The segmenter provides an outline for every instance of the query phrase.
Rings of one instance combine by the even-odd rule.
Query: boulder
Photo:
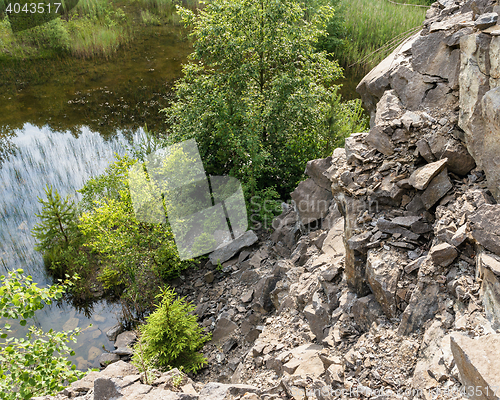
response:
[[[365,138],[365,141],[370,145],[378,150],[378,151],[387,156],[394,154],[394,147],[391,141],[389,136],[385,133],[384,134],[383,128],[379,126],[375,126],[370,130],[368,134]]]
[[[409,179],[409,184],[413,186],[415,189],[422,190],[426,189],[430,183],[446,166],[448,159],[444,157],[444,159],[431,163],[419,168],[412,173]]]
[[[453,335],[451,338],[451,348],[454,360],[460,373],[460,378],[463,385],[467,388],[472,388],[469,398],[481,400],[500,400],[500,395],[499,391],[500,385],[500,363],[497,362],[500,358],[500,334],[493,334],[474,339],[461,335]]]
[[[214,343],[219,343],[223,339],[229,336],[233,331],[237,329],[237,324],[225,317],[221,317],[218,321],[215,329],[212,335],[211,341]]]
[[[402,314],[401,321],[398,331],[398,335],[407,335],[421,328],[425,321],[433,318],[438,308],[438,302],[439,284],[435,283],[427,284],[420,281],[417,286],[413,291],[408,305]]]
[[[329,324],[330,318],[328,305],[322,301],[317,292],[313,296],[313,300],[311,304],[307,305],[304,309],[303,312],[309,324],[310,329],[316,337],[316,341],[320,342],[325,338],[324,330]]]
[[[104,353],[99,356],[99,362],[101,366],[105,367],[111,364],[120,360],[120,356],[116,354],[110,353]]]
[[[400,266],[401,264],[401,256],[394,250],[389,251],[383,250],[368,250],[366,269],[366,279],[377,301],[380,305],[388,318],[394,318],[396,315],[396,295],[397,285],[401,272]]]
[[[431,248],[429,253],[435,265],[439,265],[445,267],[451,264],[455,259],[458,255],[456,248],[450,244],[446,243],[440,243],[442,244],[436,245]]]
[[[209,259],[213,266],[219,264],[229,260],[237,254],[240,250],[244,248],[252,245],[258,241],[258,237],[256,235],[253,230],[248,230],[244,234],[233,240],[223,246],[218,248],[209,255]]]
[[[423,204],[427,210],[436,204],[453,186],[448,176],[447,168],[445,168],[433,179],[425,190],[421,195],[421,199]]]
[[[312,178],[309,178],[304,181],[300,182],[296,189],[292,192],[291,197],[294,202],[297,211],[301,222],[303,226],[325,217],[328,213],[331,202],[333,198],[330,190],[318,186]]]
[[[115,348],[126,347],[130,347],[134,344],[137,339],[137,335],[135,332],[131,331],[128,331],[121,333],[118,335],[114,344]]]
[[[484,252],[480,252],[477,257],[477,269],[479,277],[482,281],[481,288],[482,299],[485,310],[486,316],[494,329],[500,329],[500,257]]]
[[[482,30],[487,28],[496,24],[498,19],[498,14],[495,12],[489,12],[491,13],[486,13],[479,16],[475,21],[475,25],[477,28]]]
[[[351,312],[353,316],[355,323],[360,327],[362,331],[369,331],[373,323],[374,322],[378,322],[379,318],[383,317],[383,311],[379,304],[376,300],[374,294],[369,295],[358,299],[356,299],[351,308]]]
[[[469,220],[471,223],[472,237],[484,247],[495,254],[500,255],[500,205],[483,204],[473,213],[469,216]]]
[[[307,162],[305,171],[305,175],[309,176],[319,186],[327,190],[331,190],[331,182],[324,174],[328,169],[331,165],[332,161],[332,157],[327,157],[327,158],[312,160]]]
[[[100,377],[94,380],[94,393],[93,400],[114,400],[120,397],[122,397],[121,388],[113,379],[109,378]]]

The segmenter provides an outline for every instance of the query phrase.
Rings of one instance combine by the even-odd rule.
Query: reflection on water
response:
[[[114,154],[124,155],[127,141],[121,132],[109,139],[105,139],[98,133],[92,131],[85,127],[80,127],[78,135],[67,132],[56,132],[47,127],[38,128],[26,122],[22,129],[15,130],[9,141],[14,150],[0,167],[0,273],[17,268],[23,268],[26,273],[32,275],[35,281],[41,284],[48,284],[52,281],[45,273],[41,254],[34,250],[35,241],[31,234],[31,230],[38,220],[35,214],[40,213],[41,207],[37,199],[44,196],[44,189],[47,184],[53,185],[63,196],[68,194],[77,197],[76,190],[81,188],[89,177],[100,174],[114,158]],[[81,368],[88,366],[85,360],[95,361],[91,365],[97,366],[97,357],[102,351],[100,347],[113,348],[103,333],[117,322],[112,305],[96,304],[92,317],[88,318],[67,305],[46,307],[38,313],[36,318],[37,324],[46,329],[62,330],[87,327],[90,323],[94,324],[81,334],[75,347],[76,357]],[[20,335],[23,328],[17,327]]]

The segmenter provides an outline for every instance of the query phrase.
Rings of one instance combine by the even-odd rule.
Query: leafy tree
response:
[[[324,36],[326,25],[333,15],[333,8],[327,5],[312,6],[296,0],[214,0],[196,14],[179,6],[178,10],[185,23],[192,28],[192,36],[195,40],[191,61],[183,67],[184,76],[176,85],[177,99],[171,108],[165,110],[170,127],[169,138],[173,142],[195,137],[208,173],[214,175],[230,174],[243,181],[248,197],[268,186],[275,186],[282,197],[287,195],[302,177],[306,160],[328,155],[335,139],[330,135],[327,114],[342,112],[337,108],[333,109],[337,87],[332,83],[343,74],[337,63],[328,59],[325,52],[317,52],[315,46],[319,37]]]
[[[83,372],[77,371],[75,366],[65,357],[74,353],[66,344],[71,341],[75,342],[80,330],[64,332],[55,332],[51,329],[47,333],[33,326],[29,328],[25,338],[19,338],[9,337],[11,326],[5,319],[20,320],[20,325],[25,326],[29,318],[33,318],[36,311],[42,309],[44,305],[61,298],[64,292],[72,282],[66,281],[64,285],[56,285],[45,288],[39,288],[32,280],[31,276],[24,276],[22,268],[0,277],[0,316],[4,323],[0,330],[0,393],[0,399],[7,400],[29,399],[34,396],[51,395],[56,393],[63,389],[66,384],[75,381],[83,376]]]
[[[177,298],[174,290],[167,287],[163,289],[157,297],[161,300],[155,311],[146,319],[146,323],[139,328],[141,334],[138,342],[134,348],[135,352],[132,360],[137,367],[148,375],[147,369],[153,366],[161,369],[172,368],[178,368],[186,372],[196,372],[207,363],[206,358],[199,351],[211,336],[203,334],[203,328],[197,324],[197,316],[192,313],[195,307],[191,304],[186,302],[185,298]]]

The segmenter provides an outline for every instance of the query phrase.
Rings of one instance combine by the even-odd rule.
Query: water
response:
[[[52,280],[45,270],[41,253],[34,250],[35,241],[30,232],[39,219],[34,215],[42,211],[37,197],[45,198],[43,189],[50,184],[64,196],[68,194],[78,199],[76,191],[82,187],[88,178],[100,174],[114,160],[115,154],[123,155],[134,138],[143,133],[142,127],[147,123],[151,130],[161,131],[165,126],[159,110],[169,105],[173,80],[181,75],[181,64],[191,49],[181,30],[174,27],[163,27],[146,33],[134,43],[134,47],[122,50],[110,61],[63,60],[55,62],[26,63],[22,72],[14,71],[15,66],[2,69],[0,88],[0,275],[14,269],[21,268],[42,286],[51,284]],[[78,327],[84,329],[76,344],[71,344],[77,354],[72,359],[79,369],[85,370],[89,367],[98,367],[98,356],[104,349],[113,350],[113,344],[106,339],[105,332],[117,323],[120,310],[118,306],[102,301],[93,305],[90,316],[66,303],[46,307],[36,314],[34,323],[44,329],[66,330]],[[23,337],[27,329],[15,324],[14,336]]]
[[[0,274],[13,269],[22,268],[42,285],[52,284],[52,279],[46,274],[41,254],[34,250],[35,242],[31,232],[41,208],[37,198],[44,197],[44,189],[48,183],[64,195],[69,194],[77,198],[76,190],[81,188],[88,178],[100,174],[114,158],[114,154],[124,154],[128,143],[143,132],[142,127],[147,123],[149,130],[160,132],[166,127],[159,110],[168,106],[172,96],[172,83],[181,75],[181,66],[191,49],[181,28],[164,26],[145,29],[144,35],[135,41],[132,47],[122,50],[111,60],[71,60],[24,62],[19,65],[3,66],[0,77]],[[73,347],[77,354],[73,359],[79,369],[98,366],[98,358],[103,346],[110,351],[113,347],[104,334],[109,328],[117,323],[120,307],[102,301],[93,305],[92,315],[85,315],[70,304],[52,305],[37,313],[34,323],[45,329],[65,330],[77,327],[85,329]],[[347,98],[353,98],[353,78],[348,76],[341,93]],[[23,336],[26,328],[15,326],[16,336]]]

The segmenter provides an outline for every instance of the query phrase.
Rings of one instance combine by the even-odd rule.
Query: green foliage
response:
[[[76,272],[80,272],[81,269],[85,267],[87,262],[85,254],[80,251],[81,239],[81,235],[78,230],[77,223],[77,211],[74,203],[68,196],[63,199],[58,192],[49,185],[45,190],[46,200],[39,198],[37,199],[42,205],[42,209],[41,214],[35,214],[40,220],[33,229],[33,235],[37,240],[36,250],[43,252],[46,265],[50,269],[55,273],[62,276],[62,271],[69,266]]]
[[[196,315],[193,315],[194,305],[187,303],[184,298],[176,298],[174,290],[167,287],[163,289],[157,297],[161,300],[155,311],[147,317],[145,325],[140,326],[140,335],[138,343],[134,347],[135,353],[132,360],[137,367],[143,372],[146,364],[153,365],[161,369],[178,368],[186,372],[196,372],[207,363],[205,357],[198,352],[206,342],[210,339],[210,335],[204,335],[203,329],[198,325]]]
[[[271,186],[258,191],[250,200],[249,211],[250,209],[250,220],[253,224],[254,228],[260,228],[269,229],[271,228],[272,220],[283,211],[281,206],[282,202],[278,193],[274,187]]]
[[[82,377],[84,373],[76,371],[76,367],[65,357],[75,353],[66,345],[71,341],[75,342],[80,330],[65,332],[44,331],[35,327],[30,327],[25,338],[8,337],[12,326],[3,319],[20,319],[20,325],[25,326],[28,318],[33,318],[36,311],[42,309],[45,304],[50,304],[53,299],[57,300],[61,298],[64,292],[73,283],[68,281],[63,285],[57,285],[46,288],[40,288],[33,282],[31,277],[22,275],[24,270],[19,269],[0,277],[0,314],[4,323],[0,331],[1,335],[0,350],[0,399],[7,400],[29,399],[34,396],[52,395],[62,390],[64,386]]]
[[[294,0],[264,1],[238,0],[214,0],[196,14],[182,8],[178,9],[186,24],[192,27],[192,37],[196,40],[190,63],[184,66],[184,76],[176,85],[177,100],[166,112],[170,127],[170,140],[174,142],[194,137],[197,141],[208,173],[212,175],[231,175],[246,183],[250,197],[268,186],[275,186],[280,196],[286,196],[302,178],[305,162],[326,155],[333,145],[326,119],[335,93],[334,80],[341,76],[341,69],[322,52],[317,52],[315,46],[318,38],[324,36],[326,25],[333,15],[332,8],[325,5],[313,8]]]

